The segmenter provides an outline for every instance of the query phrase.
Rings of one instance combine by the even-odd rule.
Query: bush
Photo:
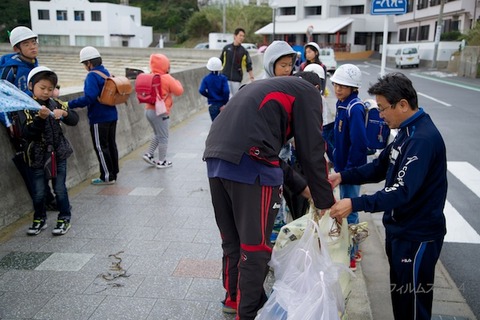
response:
[[[458,30],[456,31],[452,31],[441,34],[440,40],[443,41],[460,41],[464,38],[463,34],[459,31]]]

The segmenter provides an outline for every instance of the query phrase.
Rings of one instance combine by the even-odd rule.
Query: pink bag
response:
[[[159,116],[166,113],[167,111],[166,104],[165,106],[165,101],[159,97],[157,97],[155,104],[156,115]]]

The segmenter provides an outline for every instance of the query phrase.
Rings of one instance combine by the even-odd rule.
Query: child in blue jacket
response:
[[[210,116],[212,121],[218,116],[223,106],[228,102],[229,98],[230,92],[228,84],[228,78],[219,72],[222,70],[222,64],[220,59],[216,57],[213,57],[208,60],[206,67],[211,72],[203,78],[201,84],[199,88],[199,93],[206,97],[208,102]]]

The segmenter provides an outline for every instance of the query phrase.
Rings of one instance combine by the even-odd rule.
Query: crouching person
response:
[[[27,142],[26,160],[32,172],[33,182],[33,202],[34,212],[33,225],[27,230],[27,235],[37,235],[47,227],[47,221],[45,201],[46,181],[51,178],[59,212],[56,225],[52,232],[55,235],[63,235],[70,229],[71,209],[66,185],[67,159],[73,152],[69,142],[64,136],[61,126],[61,122],[74,127],[80,121],[77,113],[69,109],[67,105],[62,103],[58,100],[52,98],[58,79],[57,75],[47,67],[40,66],[31,70],[27,79],[28,85],[33,94],[33,98],[42,106],[39,110],[25,110],[27,120],[24,131]]]

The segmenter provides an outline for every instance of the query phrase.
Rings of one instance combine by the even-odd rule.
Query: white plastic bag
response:
[[[301,239],[292,243],[280,250],[273,250],[272,259],[269,264],[274,268],[275,278],[272,294],[257,316],[255,320],[275,320],[279,319],[292,320],[326,320],[339,319],[339,315],[345,311],[344,298],[338,280],[342,272],[347,268],[340,264],[334,263],[331,259],[327,249],[327,242],[320,232],[317,224],[309,219],[304,233]]]

